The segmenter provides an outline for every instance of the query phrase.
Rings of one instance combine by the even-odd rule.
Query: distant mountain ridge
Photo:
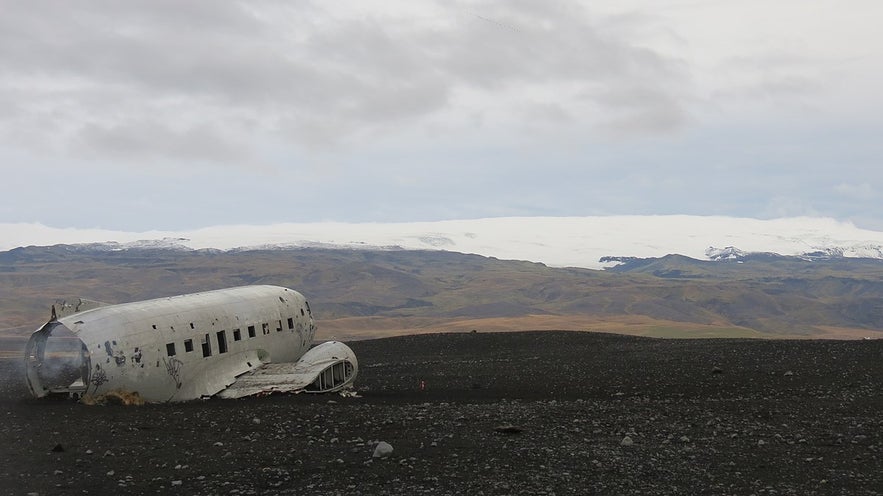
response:
[[[116,303],[247,284],[273,284],[295,288],[307,295],[324,331],[337,338],[448,330],[599,329],[654,336],[840,336],[869,336],[883,331],[883,260],[845,257],[815,258],[722,250],[719,262],[669,254],[658,258],[623,257],[609,270],[550,267],[540,263],[507,260],[438,250],[385,250],[305,248],[246,250],[184,249],[59,245],[50,247],[29,247],[0,252],[0,328],[16,332],[32,330],[48,317],[48,304],[61,298],[72,302],[78,297]]]
[[[107,250],[149,249],[242,251],[261,249],[322,248],[388,250],[441,250],[506,259],[538,262],[555,267],[608,268],[633,258],[656,258],[676,253],[699,260],[738,261],[753,254],[776,254],[815,260],[843,257],[883,259],[883,232],[860,229],[849,223],[830,219],[801,217],[766,220],[738,218],[667,215],[660,216],[558,217],[517,217],[408,223],[333,223],[281,224],[262,226],[219,226],[181,232],[161,231],[138,233],[96,230],[57,229],[35,224],[0,224],[0,250],[27,246],[49,246],[61,244]]]

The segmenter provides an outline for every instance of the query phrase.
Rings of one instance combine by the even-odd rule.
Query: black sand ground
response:
[[[0,486],[5,494],[565,494],[883,494],[883,341],[660,340],[589,333],[536,332],[508,334],[457,334],[414,336],[351,343],[361,362],[357,398],[300,395],[136,407],[84,405],[26,399],[20,373],[3,361],[9,381],[2,386],[2,405]],[[384,459],[371,457],[378,440],[389,443],[394,451]]]

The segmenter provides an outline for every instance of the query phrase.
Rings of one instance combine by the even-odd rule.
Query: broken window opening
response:
[[[216,332],[218,344],[218,354],[222,354],[227,352],[227,346],[226,331],[224,330]]]
[[[293,318],[289,317],[287,320],[289,330],[293,330],[294,328],[294,323]]]
[[[186,339],[184,342],[185,352],[189,353],[193,351],[194,349],[193,344],[193,340],[191,339]]]
[[[201,342],[202,348],[203,357],[210,357],[212,354],[210,338],[210,334],[205,334]]]
[[[154,323],[152,326],[153,331],[154,330],[158,329],[157,328],[157,327]]]
[[[276,330],[277,332],[281,332],[283,329],[282,324],[282,320],[278,320],[278,324]]]
[[[254,338],[256,335],[255,325],[250,325],[249,327],[248,325],[248,334],[249,338]]]
[[[301,315],[304,316],[305,314],[304,310],[302,307],[300,310]]]
[[[262,323],[262,332],[264,335],[268,335],[270,332],[268,323]]]
[[[233,335],[234,341],[240,341],[241,339],[241,334],[240,329],[234,329],[233,331]]]
[[[167,349],[167,355],[171,357],[176,355],[175,343],[173,342],[171,343],[167,343],[166,347]]]
[[[191,329],[195,329],[194,323],[190,322],[192,323],[189,324]]]

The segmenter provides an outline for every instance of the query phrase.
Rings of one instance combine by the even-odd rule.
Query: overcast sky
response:
[[[547,0],[453,1],[284,1],[80,0],[0,0],[0,222],[37,222],[52,226],[130,230],[187,229],[232,223],[425,221],[506,216],[584,216],[626,214],[688,214],[768,218],[805,215],[849,220],[861,227],[883,230],[883,3],[878,0],[597,0],[590,2]]]

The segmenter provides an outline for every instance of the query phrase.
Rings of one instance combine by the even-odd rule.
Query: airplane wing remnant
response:
[[[231,385],[216,395],[221,398],[238,398],[252,395],[299,392],[318,393],[335,392],[351,386],[357,374],[358,364],[355,355],[349,347],[339,341],[329,341],[314,347],[295,363],[269,363],[242,375]]]

